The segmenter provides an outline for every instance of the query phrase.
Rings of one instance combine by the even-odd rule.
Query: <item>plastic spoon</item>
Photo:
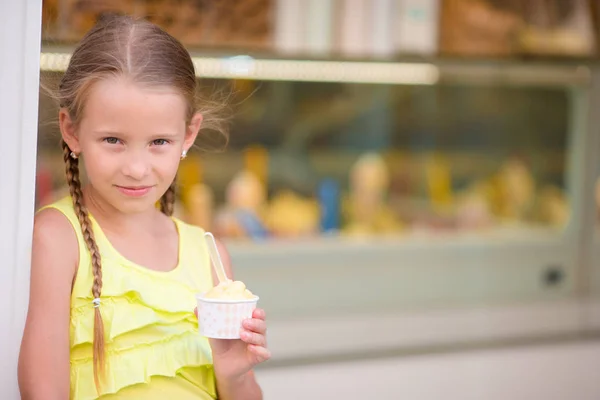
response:
[[[210,257],[218,278],[221,283],[229,282],[231,280],[227,277],[221,257],[219,253],[215,238],[212,233],[206,231],[205,236],[209,252]]]

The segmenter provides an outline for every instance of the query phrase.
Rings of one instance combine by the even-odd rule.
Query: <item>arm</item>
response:
[[[36,217],[33,230],[29,308],[19,356],[18,379],[22,400],[61,400],[68,399],[70,390],[69,343],[70,295],[79,257],[77,239],[72,227],[66,218],[56,210],[49,209],[41,211]]]
[[[247,374],[241,377],[233,379],[220,379],[216,371],[215,371],[217,382],[217,388],[218,398],[224,400],[262,400],[263,398],[262,391],[255,378],[253,371],[248,372]]]
[[[217,385],[217,390],[219,399],[226,400],[263,400],[262,392],[256,380],[252,370],[241,376],[237,377],[226,376],[222,371],[217,360],[214,366]],[[217,246],[223,262],[228,278],[234,280],[230,257],[228,252],[223,244],[217,240]],[[218,285],[218,279],[213,269],[213,284]]]

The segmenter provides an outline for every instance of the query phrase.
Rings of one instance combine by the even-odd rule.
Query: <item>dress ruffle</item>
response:
[[[125,387],[141,383],[149,383],[153,376],[175,377],[180,370],[187,367],[197,367],[198,373],[193,375],[198,387],[214,388],[214,379],[211,356],[202,343],[203,339],[195,332],[187,332],[182,335],[169,337],[159,341],[148,343],[141,343],[137,346],[121,351],[107,350],[107,371],[106,378],[101,387],[101,395],[116,393]],[[91,400],[98,397],[94,383],[93,364],[90,358],[74,359],[71,364],[71,398]],[[211,396],[216,397],[213,389]]]
[[[200,372],[192,374],[200,381],[194,382],[200,387],[210,388],[215,384],[212,372],[212,358],[207,339],[198,334],[198,322],[194,312],[197,290],[189,282],[194,282],[194,277],[180,265],[174,270],[166,273],[149,270],[117,257],[112,252],[103,252],[103,285],[100,310],[103,317],[107,366],[106,380],[101,388],[101,395],[116,393],[127,386],[149,382],[153,376],[175,377],[182,368],[197,367]],[[93,362],[94,311],[91,292],[73,293],[71,316],[71,397],[78,399],[96,399],[98,395],[94,384]]]

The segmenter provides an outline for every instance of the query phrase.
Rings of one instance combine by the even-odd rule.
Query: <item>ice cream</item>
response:
[[[203,298],[212,299],[231,300],[252,299],[256,297],[251,291],[247,289],[244,283],[240,281],[230,281],[220,283],[205,294]]]
[[[251,318],[259,298],[247,289],[244,283],[240,281],[227,280],[214,287],[206,293],[198,294],[197,296],[199,324],[199,331],[201,335],[211,338],[226,339],[239,339],[240,330],[244,319]]]
[[[205,337],[223,339],[239,339],[243,320],[251,318],[256,307],[259,297],[254,295],[248,290],[243,282],[229,279],[222,261],[216,241],[212,233],[207,232],[205,235],[210,258],[220,283],[205,293],[197,294],[199,333]]]

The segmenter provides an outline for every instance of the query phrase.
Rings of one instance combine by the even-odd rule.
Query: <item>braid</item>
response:
[[[174,212],[175,194],[175,190],[176,186],[177,176],[176,176],[170,186],[160,199],[160,206],[161,210],[164,214],[168,216],[172,216]]]
[[[95,240],[93,231],[86,207],[83,203],[83,199],[79,174],[78,160],[71,157],[71,151],[66,143],[62,140],[63,156],[66,167],[66,176],[69,187],[71,197],[73,201],[74,209],[80,224],[85,242],[91,256],[93,276],[92,294],[94,298],[100,298],[102,287],[102,278],[101,259],[99,250]],[[96,388],[99,390],[99,376],[104,376],[105,359],[104,326],[99,306],[95,308],[93,348],[93,365]]]

